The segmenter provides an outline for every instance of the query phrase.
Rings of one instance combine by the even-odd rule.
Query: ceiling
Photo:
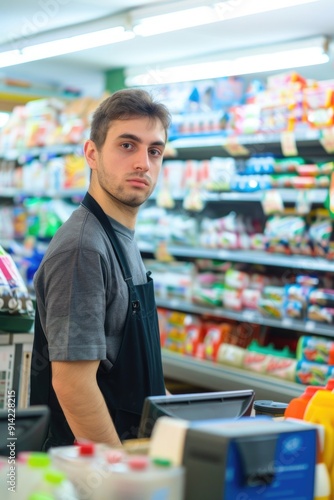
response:
[[[320,0],[317,2],[250,16],[216,22],[208,25],[147,37],[139,37],[123,42],[40,61],[0,69],[0,77],[12,76],[35,79],[40,81],[64,77],[70,80],[73,72],[84,68],[96,74],[112,68],[141,66],[153,70],[168,62],[186,61],[195,58],[206,58],[236,50],[240,50],[322,35],[334,37],[334,0]],[[0,31],[0,52],[6,49],[24,45],[29,38],[42,41],[58,37],[64,33],[68,36],[86,31],[95,30],[99,27],[106,28],[113,22],[114,16],[119,16],[133,9],[150,8],[153,15],[168,7],[169,13],[184,3],[195,6],[205,3],[198,0],[188,1],[110,0],[1,0]],[[321,80],[334,78],[334,65],[332,60],[328,64],[311,68],[297,70],[306,77]],[[228,0],[228,4],[233,8],[241,0]]]

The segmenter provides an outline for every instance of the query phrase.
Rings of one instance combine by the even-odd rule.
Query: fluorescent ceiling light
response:
[[[148,10],[135,10],[127,16],[124,22],[128,26],[129,16],[133,25],[133,31],[128,30],[121,26],[101,30],[79,35],[71,36],[48,42],[36,44],[17,49],[10,50],[0,53],[0,68],[62,55],[128,40],[133,38],[138,34],[142,36],[147,36],[211,23],[268,11],[314,2],[320,0],[227,0],[219,2],[210,1],[205,5],[180,9],[182,1],[178,3],[180,10],[160,15],[154,15],[146,17],[142,14]],[[191,5],[189,1],[186,5]]]
[[[211,23],[217,21],[217,16],[212,8],[208,6],[203,6],[201,7],[193,8],[150,17],[143,19],[136,25],[133,28],[134,33],[141,36],[149,36],[163,33]]]
[[[139,18],[133,20],[133,30],[137,35],[144,36],[150,36],[159,34],[212,23],[221,21],[290,7],[315,2],[320,0],[240,0],[230,1],[227,0],[198,7],[181,10],[164,14],[151,16],[143,18]]]
[[[115,43],[131,39],[135,36],[133,32],[127,31],[121,26],[94,32],[69,37],[39,44],[28,46],[18,51],[18,49],[0,53],[0,67],[5,67],[48,58],[71,53],[101,46]]]
[[[272,11],[315,2],[320,0],[239,0],[230,2],[225,0],[224,1],[212,4],[217,16],[217,21],[225,20]]]
[[[274,49],[270,52],[254,55],[201,63],[162,68],[158,70],[148,71],[146,73],[132,76],[129,75],[126,81],[126,86],[134,86],[155,85],[180,82],[241,75],[257,73],[322,64],[329,62],[329,57],[325,52],[323,46],[309,46],[307,47],[295,48],[283,50]]]

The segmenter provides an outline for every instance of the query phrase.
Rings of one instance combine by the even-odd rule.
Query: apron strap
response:
[[[98,219],[105,231],[108,237],[115,252],[115,254],[120,265],[124,279],[132,290],[133,285],[131,272],[124,254],[122,250],[115,231],[110,222],[107,216],[101,207],[91,195],[87,192],[84,198],[81,203],[84,206]]]

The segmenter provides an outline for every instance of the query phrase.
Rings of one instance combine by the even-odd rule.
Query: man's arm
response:
[[[52,361],[52,384],[68,423],[74,435],[77,440],[84,439],[100,443],[104,443],[110,446],[120,446],[121,442],[118,436],[104,399],[97,383],[96,376],[97,371],[100,361]]]

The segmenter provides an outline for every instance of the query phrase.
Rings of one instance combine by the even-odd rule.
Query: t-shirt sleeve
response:
[[[106,278],[105,266],[101,257],[97,252],[82,249],[78,251],[62,252],[51,258],[44,263],[40,279],[44,281],[46,318],[45,323],[45,333],[48,341],[50,361],[72,360],[101,360],[106,358],[105,320],[106,308]],[[37,287],[42,283],[36,283]]]

